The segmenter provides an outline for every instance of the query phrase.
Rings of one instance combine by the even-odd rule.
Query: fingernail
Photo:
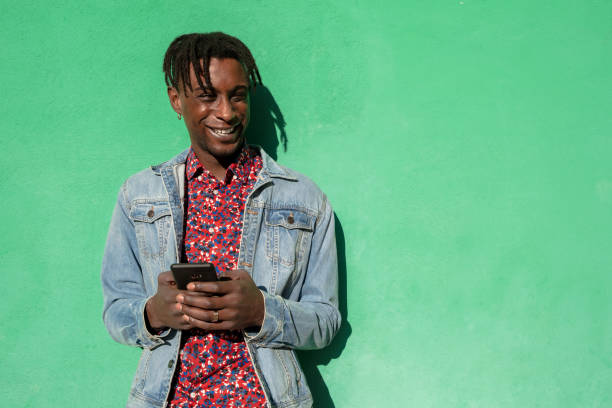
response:
[[[176,297],[176,301],[179,303],[183,303],[184,301],[184,296],[182,295],[177,295]]]
[[[193,290],[195,289],[195,285],[194,283],[190,283],[187,285],[187,289],[189,290]]]

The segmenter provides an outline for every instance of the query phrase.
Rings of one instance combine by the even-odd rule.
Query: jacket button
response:
[[[155,213],[153,208],[152,208],[147,212],[147,216],[150,218],[153,217]]]
[[[287,220],[289,224],[293,224],[294,222],[294,218],[293,214],[290,214],[287,219]]]
[[[172,368],[173,364],[174,364],[174,360],[170,360],[168,363],[168,368]]]

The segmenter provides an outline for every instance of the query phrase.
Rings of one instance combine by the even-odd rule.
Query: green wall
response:
[[[4,407],[115,407],[124,405],[140,352],[112,342],[101,322],[100,260],[118,187],[127,176],[151,164],[164,161],[188,145],[186,131],[168,105],[160,64],[166,47],[175,36],[184,32],[222,30],[242,38],[253,50],[267,88],[258,128],[286,135],[287,149],[277,146],[278,161],[312,177],[328,195],[337,213],[345,324],[331,349],[300,354],[321,407],[521,407],[612,407],[612,159],[612,3],[607,1],[339,1],[330,2],[204,1],[3,2],[1,76],[2,148],[0,273],[0,388]]]

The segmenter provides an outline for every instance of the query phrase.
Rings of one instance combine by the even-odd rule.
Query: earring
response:
[[[178,120],[181,120],[181,113],[177,113]]]

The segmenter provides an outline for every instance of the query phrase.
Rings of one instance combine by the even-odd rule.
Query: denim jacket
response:
[[[243,217],[243,229],[237,267],[246,270],[264,295],[265,315],[261,328],[256,332],[243,331],[251,358],[270,407],[304,407],[312,405],[312,398],[294,350],[322,348],[330,343],[340,326],[337,292],[337,262],[333,211],[325,196],[312,181],[300,174],[279,165],[260,148],[263,167],[247,200]],[[112,217],[103,260],[101,276],[104,298],[103,320],[111,336],[118,342],[143,349],[128,401],[127,407],[165,407],[179,356],[181,330],[169,329],[162,333],[149,333],[144,322],[145,302],[157,292],[157,276],[180,260],[183,240],[183,209],[186,151],[168,161],[135,174],[122,185]]]

